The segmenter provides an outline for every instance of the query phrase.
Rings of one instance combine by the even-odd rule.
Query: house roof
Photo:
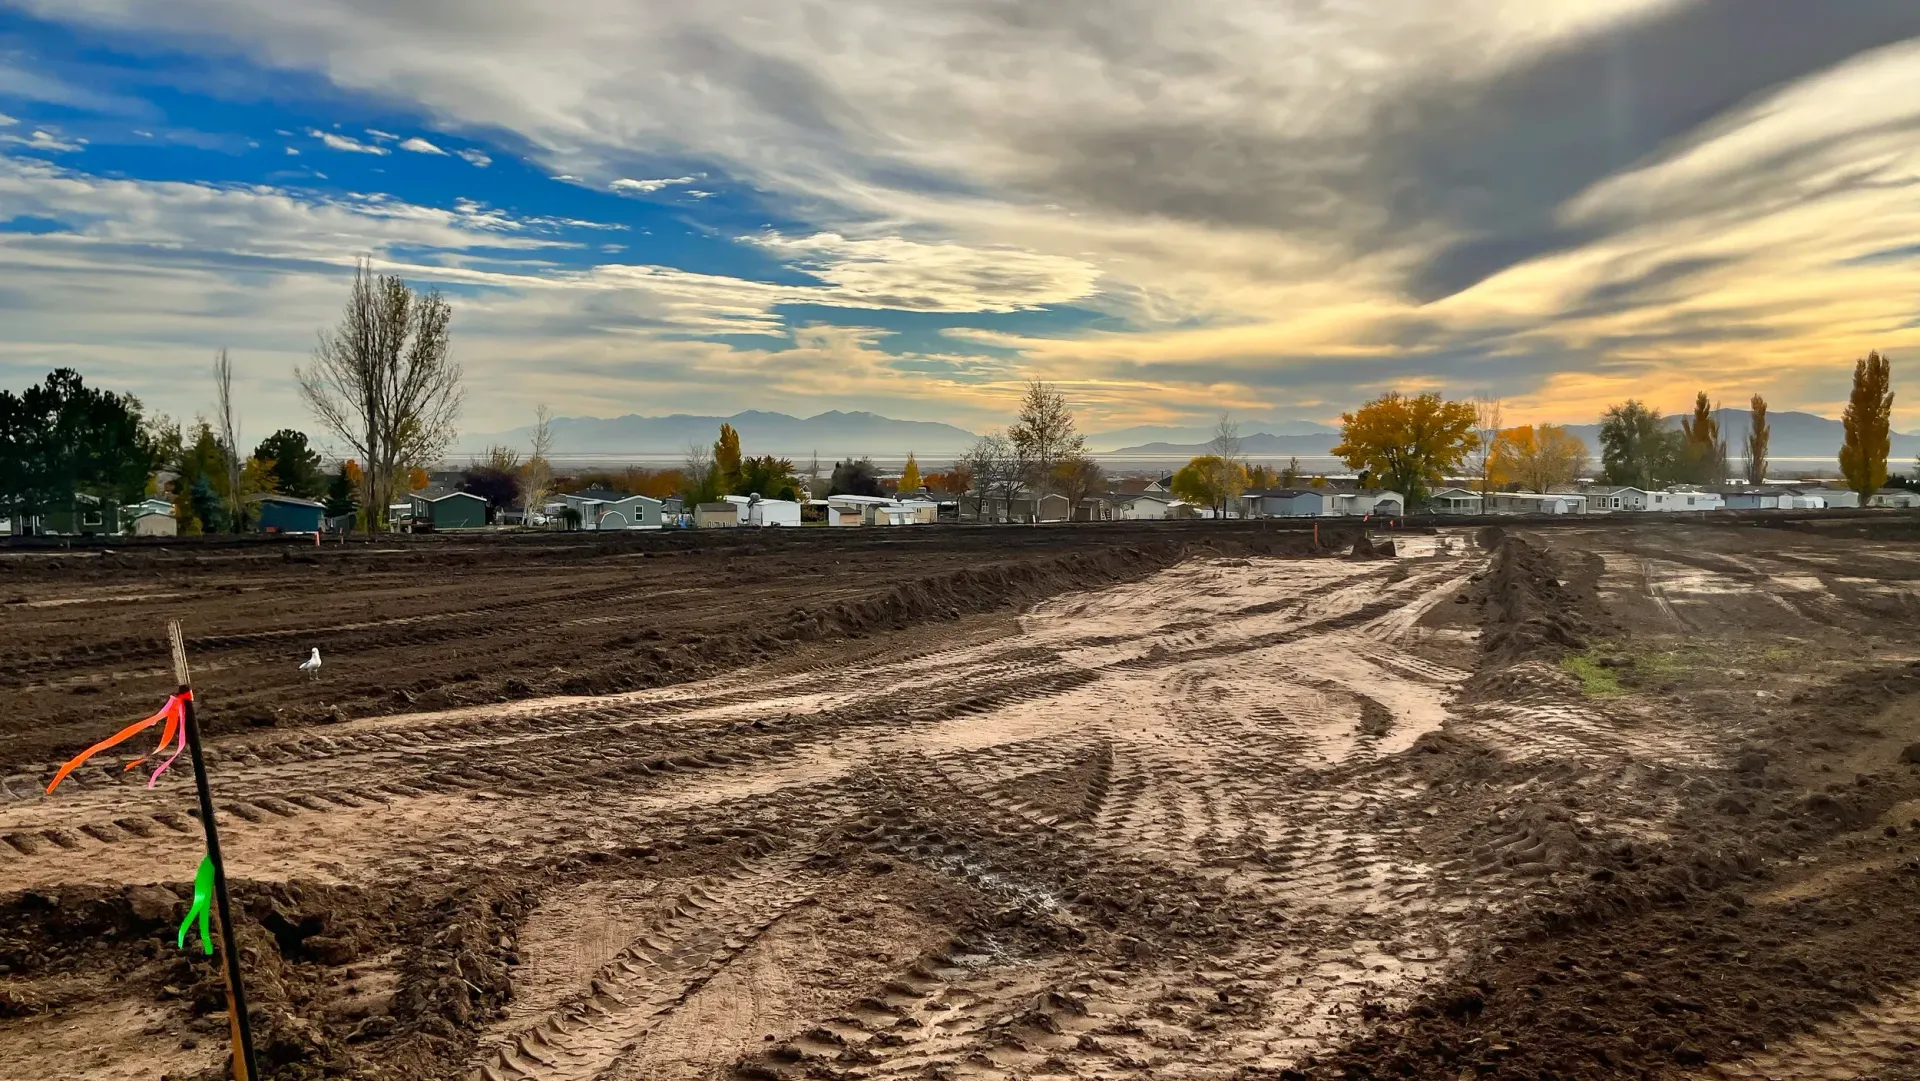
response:
[[[737,514],[739,505],[731,502],[706,502],[697,505],[697,510],[704,511],[725,511]]]
[[[1632,491],[1637,491],[1643,494],[1650,494],[1648,490],[1639,488],[1635,486],[1591,485],[1586,490],[1588,494],[1611,495]]]
[[[627,497],[609,489],[597,487],[591,487],[572,494],[577,498],[610,502],[621,501]]]
[[[437,502],[456,497],[472,499],[485,503],[485,498],[474,494],[462,491],[441,491],[431,488],[411,493],[411,498],[429,502]]]
[[[1261,489],[1244,492],[1243,496],[1284,498],[1302,495],[1311,495],[1324,496],[1327,490],[1323,489],[1301,488],[1276,488],[1274,489]]]
[[[269,502],[295,506],[324,509],[325,503],[280,493],[267,493],[252,497],[251,501],[265,503]]]

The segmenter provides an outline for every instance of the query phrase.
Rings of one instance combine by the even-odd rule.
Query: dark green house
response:
[[[412,508],[412,529],[418,532],[454,529],[481,528],[485,526],[487,504],[485,498],[465,492],[436,492],[430,490],[414,493],[410,497]]]
[[[320,533],[325,511],[324,503],[277,493],[259,497],[256,504],[257,531],[265,533]]]
[[[38,527],[28,531],[58,535],[112,535],[120,533],[120,515],[118,502],[110,498],[76,493],[71,502],[49,507],[39,516]]]

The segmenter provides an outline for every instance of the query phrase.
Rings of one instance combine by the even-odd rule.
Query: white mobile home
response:
[[[1663,492],[1650,493],[1657,499],[1656,510],[1673,512],[1696,511],[1714,511],[1727,509],[1726,498],[1718,492],[1695,489],[1670,489]]]
[[[1632,486],[1593,485],[1585,489],[1584,493],[1588,498],[1587,508],[1597,513],[1648,511],[1656,509],[1654,493]]]
[[[1485,503],[1488,513],[1524,515],[1558,515],[1585,514],[1588,504],[1588,496],[1578,493],[1550,493],[1501,492],[1491,494]]]
[[[1116,496],[1113,505],[1115,518],[1119,520],[1161,520],[1170,517],[1169,508],[1178,501],[1172,494],[1159,491],[1144,491],[1128,495]]]
[[[799,502],[764,498],[759,496],[730,496],[723,497],[724,501],[735,505],[738,510],[740,524],[761,527],[798,527],[801,523],[801,511]]]
[[[1457,487],[1450,487],[1437,490],[1430,495],[1427,502],[1427,509],[1436,514],[1470,515],[1482,513],[1484,506],[1484,499],[1482,495],[1469,489]]]
[[[1405,499],[1400,493],[1378,489],[1336,490],[1329,494],[1326,513],[1347,516],[1397,516],[1405,513]]]

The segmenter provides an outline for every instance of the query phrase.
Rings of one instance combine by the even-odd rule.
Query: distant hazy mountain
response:
[[[712,444],[723,422],[739,430],[743,452],[749,455],[770,453],[793,457],[818,453],[823,460],[846,455],[904,456],[909,451],[922,455],[952,454],[964,449],[976,435],[945,423],[897,420],[866,412],[829,412],[802,419],[775,412],[747,411],[728,417],[678,414],[658,417],[628,415],[616,418],[566,417],[551,421],[555,455],[678,456],[692,443]],[[470,451],[497,443],[525,449],[530,429],[523,427],[504,432],[465,436],[459,442]]]
[[[1841,421],[1803,412],[1769,412],[1770,441],[1769,458],[1836,459],[1845,434]],[[1752,415],[1747,409],[1724,409],[1717,413],[1730,458],[1742,458]],[[1897,471],[1903,471],[1920,450],[1920,436],[1897,433],[1891,435],[1890,465]],[[1601,450],[1598,424],[1566,425],[1569,431],[1583,440],[1596,460]],[[1681,428],[1681,414],[1666,417],[1668,429]]]
[[[1088,450],[1104,452],[1138,449],[1140,444],[1202,444],[1213,438],[1214,426],[1152,426],[1148,425],[1091,433],[1087,436]],[[1282,436],[1333,434],[1337,443],[1337,430],[1314,422],[1306,421],[1271,421],[1247,420],[1239,422],[1240,431],[1245,435],[1260,434]]]
[[[1340,440],[1339,432],[1331,430],[1319,433],[1288,435],[1258,433],[1241,437],[1241,451],[1244,455],[1260,457],[1292,456],[1309,457],[1324,457]],[[1118,455],[1130,454],[1148,457],[1190,457],[1211,453],[1212,449],[1207,442],[1180,444],[1165,442],[1154,442],[1141,445],[1121,448],[1112,452]]]

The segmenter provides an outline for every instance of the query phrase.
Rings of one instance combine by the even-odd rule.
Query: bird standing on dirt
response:
[[[316,646],[308,659],[299,665],[299,672],[317,675],[322,665],[320,652]]]

